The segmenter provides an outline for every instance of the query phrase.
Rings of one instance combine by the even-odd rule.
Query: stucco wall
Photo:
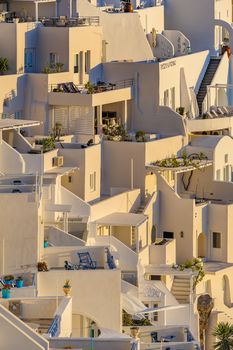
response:
[[[121,329],[121,275],[119,270],[96,270],[60,271],[60,269],[58,274],[56,271],[51,271],[47,273],[38,273],[38,296],[55,295],[63,295],[62,287],[66,279],[69,279],[72,286],[72,295],[73,301],[72,314],[82,314],[97,322],[98,326],[105,328],[109,328],[118,331]]]
[[[30,264],[36,264],[39,259],[39,223],[37,203],[34,201],[35,195],[26,193],[9,193],[0,195],[0,214],[1,230],[0,234],[1,244],[1,248],[0,252],[2,264],[1,265],[2,273],[11,273],[15,271],[15,269],[20,269],[21,265]],[[18,247],[12,251],[12,247]]]

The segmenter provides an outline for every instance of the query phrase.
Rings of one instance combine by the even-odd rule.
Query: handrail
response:
[[[60,323],[61,319],[60,315],[55,315],[55,316],[48,330],[48,334],[52,337],[58,336],[60,332]]]

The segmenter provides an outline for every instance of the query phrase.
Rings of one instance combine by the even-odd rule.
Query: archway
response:
[[[152,226],[151,235],[151,243],[154,243],[156,240],[156,226],[154,225]]]
[[[222,279],[223,296],[224,300],[223,300],[225,305],[228,307],[232,307],[230,292],[230,286],[229,279],[227,275],[224,275]]]
[[[200,233],[198,237],[198,257],[202,258],[206,257],[206,237],[204,233]]]

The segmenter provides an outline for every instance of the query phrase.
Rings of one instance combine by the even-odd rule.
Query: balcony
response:
[[[171,265],[175,263],[176,261],[176,244],[175,240],[161,239],[160,239],[150,246],[150,264],[159,266],[162,265]]]
[[[49,89],[48,100],[50,105],[75,106],[88,106],[92,107],[97,106],[129,100],[133,98],[133,80],[130,79],[117,82],[113,84],[111,83],[99,83],[95,85],[90,84],[86,84],[85,86],[76,85],[72,82],[53,85],[49,85]]]

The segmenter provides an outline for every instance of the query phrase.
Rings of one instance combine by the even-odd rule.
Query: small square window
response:
[[[217,232],[213,232],[213,248],[221,248],[221,233]]]
[[[172,232],[164,231],[163,234],[163,238],[172,239],[174,238],[174,232]]]

